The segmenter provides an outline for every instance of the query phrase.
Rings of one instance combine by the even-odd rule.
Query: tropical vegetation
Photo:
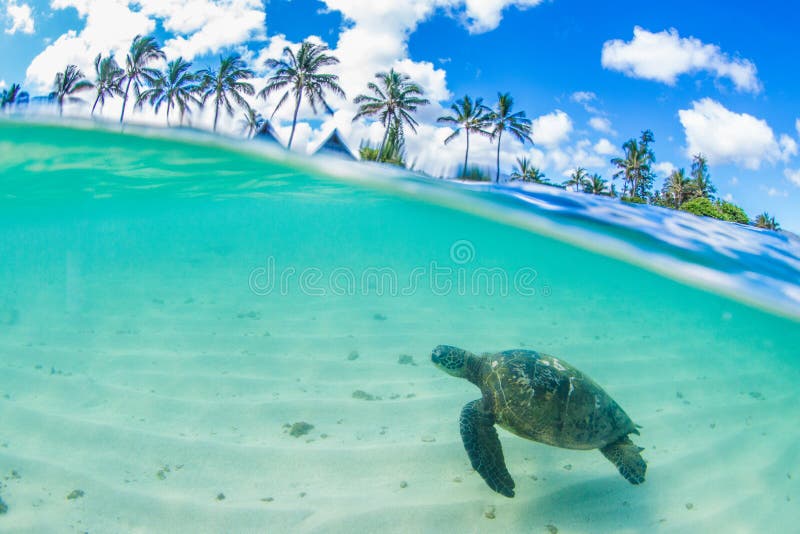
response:
[[[375,117],[384,125],[385,132],[377,153],[376,161],[386,161],[391,154],[386,150],[389,143],[390,133],[394,132],[395,139],[394,144],[398,147],[404,143],[405,125],[415,133],[418,123],[412,114],[421,106],[429,104],[429,100],[423,97],[424,92],[420,86],[412,81],[409,76],[392,69],[387,72],[379,72],[375,76],[379,83],[369,82],[367,87],[372,94],[361,94],[356,96],[353,102],[359,105],[357,113],[353,116],[353,122],[363,117]]]
[[[462,130],[465,132],[466,144],[464,161],[461,176],[466,176],[468,169],[468,162],[470,143],[470,133],[486,136],[492,135],[487,130],[491,123],[490,119],[491,115],[491,111],[483,105],[483,98],[478,98],[473,101],[468,95],[466,95],[451,105],[452,114],[439,117],[437,122],[449,125],[454,127],[454,132],[444,139],[445,146],[457,138]]]
[[[513,112],[513,99],[510,93],[498,93],[498,100],[495,106],[490,112],[487,119],[492,128],[490,134],[490,138],[497,141],[497,168],[495,181],[499,183],[500,173],[500,154],[502,135],[506,130],[511,135],[524,144],[527,141],[533,143],[531,136],[531,121],[525,117],[525,111]]]
[[[64,71],[57,73],[51,94],[51,96],[57,103],[60,116],[63,114],[63,107],[64,101],[72,102],[81,101],[78,97],[74,96],[76,93],[90,89],[94,86],[90,81],[86,80],[84,75],[76,65],[69,64]]]
[[[91,115],[93,116],[98,103],[103,107],[107,97],[122,96],[123,92],[121,88],[121,85],[125,72],[117,63],[113,55],[103,58],[101,53],[95,57],[94,64],[96,75],[94,86],[96,90],[96,96],[91,111]]]
[[[165,59],[165,54],[153,36],[137,35],[133,40],[126,58],[125,71],[123,78],[125,85],[122,108],[120,116],[120,123],[123,123],[130,90],[133,85],[135,95],[138,101],[142,86],[153,86],[160,71],[148,65],[155,61]]]
[[[552,185],[546,177],[545,173],[535,166],[526,157],[516,158],[516,166],[509,177],[511,181],[519,180],[525,182],[537,183],[542,184]]]
[[[266,85],[257,95],[265,99],[274,92],[287,89],[274,108],[273,116],[291,96],[295,103],[290,134],[287,146],[291,150],[299,110],[304,95],[315,114],[319,105],[331,115],[333,111],[325,98],[325,91],[329,91],[335,95],[344,98],[346,94],[338,84],[338,75],[319,72],[322,68],[338,64],[339,60],[334,56],[326,54],[327,46],[310,42],[304,40],[296,55],[289,46],[284,48],[281,59],[268,59],[265,65],[273,71]]]
[[[246,95],[253,95],[255,91],[254,87],[247,81],[255,76],[255,72],[248,68],[240,55],[234,53],[220,59],[219,68],[207,68],[199,73],[202,80],[200,88],[203,105],[210,99],[213,103],[214,109],[213,132],[217,129],[220,108],[222,108],[230,115],[234,114],[233,102],[246,109],[249,105],[244,97]]]
[[[263,130],[267,120],[251,106],[247,97],[255,96],[266,101],[274,94],[282,93],[272,109],[272,117],[288,102],[294,103],[288,149],[293,145],[300,107],[305,100],[314,113],[333,111],[328,101],[329,95],[345,98],[337,75],[326,71],[340,62],[325,45],[305,40],[297,49],[286,47],[278,58],[267,59],[264,64],[269,69],[264,86],[257,92],[251,81],[257,76],[238,53],[221,57],[217,66],[193,72],[191,63],[180,57],[169,60],[155,37],[138,35],[132,41],[123,65],[118,64],[114,56],[98,54],[94,59],[95,81],[88,80],[76,65],[69,65],[55,76],[52,92],[47,96],[63,115],[64,102],[80,102],[78,94],[94,87],[91,116],[110,99],[122,97],[120,123],[124,122],[132,92],[136,109],[149,104],[157,114],[164,106],[166,122],[170,127],[173,111],[178,109],[180,126],[192,111],[210,104],[214,109],[212,129],[216,132],[221,111],[233,116],[237,107],[242,111],[238,121],[243,135],[250,137]],[[615,179],[622,182],[620,199],[626,202],[659,206],[776,231],[780,226],[773,216],[764,211],[751,222],[742,208],[727,200],[716,198],[707,158],[702,154],[693,155],[688,174],[684,168],[673,169],[659,190],[655,188],[655,136],[650,129],[622,143],[622,155],[609,160],[615,171],[609,180],[580,166],[574,169],[562,184],[553,183],[524,155],[517,158],[508,180],[557,187],[587,194],[618,197]],[[419,108],[430,103],[421,86],[405,73],[392,69],[377,73],[364,92],[352,99],[357,108],[352,120],[373,119],[383,126],[383,134],[379,143],[362,142],[359,151],[362,160],[407,167],[406,136],[408,131],[417,133]],[[495,105],[491,108],[483,104],[483,98],[465,95],[451,103],[447,114],[438,117],[437,122],[451,129],[442,142],[447,146],[464,134],[464,158],[457,175],[466,180],[491,181],[490,172],[469,162],[473,136],[487,137],[496,147],[494,181],[500,181],[500,156],[504,137],[510,136],[523,145],[533,142],[532,124],[523,110],[514,110],[514,100],[510,93],[498,93]],[[0,109],[27,104],[31,97],[16,83],[0,92]]]
[[[199,76],[189,71],[192,64],[181,57],[169,62],[165,72],[157,72],[150,88],[140,93],[136,104],[140,106],[146,101],[150,102],[157,114],[162,105],[166,104],[166,124],[170,126],[170,111],[178,107],[181,125],[186,113],[190,112],[190,103],[200,103],[197,94],[200,88]]]
[[[7,89],[5,89],[0,92],[0,109],[4,109],[8,106],[12,106],[23,102],[27,102],[29,98],[29,93],[21,90],[21,85],[14,83]]]

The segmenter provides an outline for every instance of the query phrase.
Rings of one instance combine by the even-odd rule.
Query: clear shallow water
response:
[[[784,236],[548,190],[464,187],[325,161],[313,165],[260,149],[216,145],[208,137],[173,140],[139,134],[0,123],[0,472],[8,513],[0,516],[0,531],[264,531],[436,531],[443,523],[462,531],[543,531],[553,524],[560,532],[763,531],[800,519],[799,465],[798,246]],[[443,375],[429,364],[430,349],[443,342],[478,352],[527,347],[558,355],[595,378],[643,428],[639,440],[650,467],[646,484],[629,486],[599,453],[553,449],[500,432],[509,469],[518,486],[514,500],[495,495],[470,468],[457,432],[460,406],[480,395],[473,385]],[[284,425],[299,422],[315,425],[308,434],[295,438]],[[66,499],[77,488],[84,496]]]

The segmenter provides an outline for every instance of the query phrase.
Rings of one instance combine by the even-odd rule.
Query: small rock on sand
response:
[[[216,500],[221,501],[225,500],[226,496],[225,497],[224,493],[220,492],[216,497]]]
[[[79,489],[75,489],[66,496],[67,501],[68,500],[76,500],[74,499],[82,498],[85,494],[83,490]]]
[[[294,437],[300,437],[309,433],[315,426],[311,424],[303,421],[299,422],[296,422],[292,424],[289,430],[289,434]]]
[[[551,524],[547,524],[546,527],[547,530],[549,534],[556,534],[558,533],[558,529],[555,525]]]
[[[430,435],[423,435],[421,438],[422,441],[427,443],[431,443],[436,441],[435,437]]]
[[[358,351],[352,350],[354,351],[351,351],[347,358],[348,361],[353,361],[359,358],[359,354]]]
[[[398,363],[402,365],[409,365],[416,366],[417,364],[413,361],[413,356],[406,354],[401,354],[398,358]]]
[[[6,514],[8,510],[8,507],[4,501],[0,497],[0,515]]]
[[[489,519],[493,519],[497,518],[495,513],[496,509],[494,505],[490,505],[486,507],[484,512],[484,516]]]
[[[405,481],[401,481],[400,483],[400,487],[402,488],[406,488],[408,485],[409,484]]]
[[[352,393],[352,397],[355,399],[365,400],[368,401],[381,400],[381,397],[370,394],[362,390],[356,390]]]

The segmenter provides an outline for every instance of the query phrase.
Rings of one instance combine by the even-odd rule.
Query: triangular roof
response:
[[[265,120],[261,127],[254,133],[254,138],[263,141],[274,142],[278,144],[283,147],[286,147],[279,135],[268,120]]]
[[[313,154],[323,153],[324,154],[342,157],[357,161],[359,158],[352,151],[344,140],[338,129],[333,129],[330,133],[319,145],[312,153]]]

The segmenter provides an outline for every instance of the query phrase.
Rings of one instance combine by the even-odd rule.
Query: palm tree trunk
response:
[[[466,148],[464,164],[463,170],[462,177],[465,177],[467,174],[468,163],[469,143],[469,130],[467,127],[466,132]]]
[[[59,116],[63,116],[63,98],[61,97],[58,98]]]
[[[100,93],[98,93],[97,97],[93,105],[90,116],[93,116],[96,107],[99,101],[100,97]]]
[[[166,118],[167,126],[170,127],[170,123],[169,116],[170,112],[171,102],[169,99],[167,104],[166,111]]]
[[[390,122],[386,128],[383,138],[379,147],[379,149],[377,157],[377,161],[380,162],[382,158],[383,152],[386,142],[388,138],[389,131],[391,127],[391,120]]]
[[[215,110],[213,126],[213,131],[216,132],[217,126],[219,107],[219,99],[215,99]]]
[[[497,157],[497,166],[496,183],[499,183],[500,167],[500,152],[501,144],[502,130],[500,130],[498,136]]]
[[[293,137],[295,132],[296,123],[302,96],[302,88],[298,95],[296,102],[296,106],[294,111],[293,118],[292,127],[287,147],[288,150],[291,150],[291,146],[293,141]]]
[[[124,119],[126,105],[128,97],[130,87],[132,79],[129,77],[127,81],[126,88],[124,96],[122,109],[120,119],[120,124],[122,124]]]

